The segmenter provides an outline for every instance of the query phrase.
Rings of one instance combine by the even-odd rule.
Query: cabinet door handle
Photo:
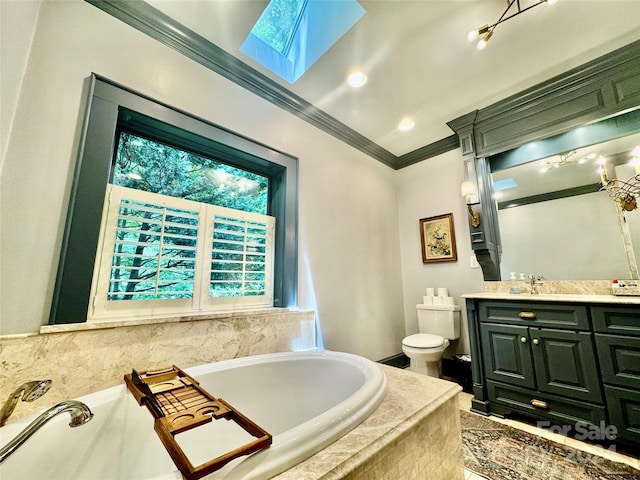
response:
[[[545,409],[549,409],[549,407],[547,403],[541,400],[533,399],[530,402],[531,405],[537,408]]]
[[[538,345],[539,343],[539,339],[535,338],[534,340],[533,338],[533,343],[534,345]]]
[[[522,343],[526,343],[527,342],[527,338],[523,336],[523,338],[522,336],[520,340]]]
[[[536,318],[536,314],[535,312],[523,311],[519,313],[519,317],[523,319],[534,319]]]

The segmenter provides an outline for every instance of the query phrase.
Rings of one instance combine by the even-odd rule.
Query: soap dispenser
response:
[[[519,294],[520,292],[515,272],[511,272],[510,275],[510,286],[509,293],[512,294]]]

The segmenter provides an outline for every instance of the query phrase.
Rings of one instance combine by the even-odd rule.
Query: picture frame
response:
[[[423,263],[428,263],[457,261],[457,253],[454,228],[453,217],[452,213],[425,218],[419,220],[422,254]]]

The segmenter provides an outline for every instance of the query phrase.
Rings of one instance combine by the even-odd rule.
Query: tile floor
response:
[[[542,437],[555,442],[572,447],[587,453],[598,455],[617,462],[625,463],[635,468],[640,469],[640,459],[636,458],[617,452],[606,449],[599,446],[584,442],[542,429],[529,424],[510,419],[502,419],[493,415],[491,419],[507,425]],[[469,411],[471,407],[471,402],[473,395],[463,392],[459,393],[459,401],[460,409]],[[465,469],[465,480],[483,480],[487,478],[474,473]]]

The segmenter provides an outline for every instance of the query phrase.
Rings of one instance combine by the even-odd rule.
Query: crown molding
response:
[[[458,135],[454,134],[450,136],[397,157],[396,169],[400,169],[433,157],[440,155],[449,151],[457,149],[459,146],[459,142]]]

